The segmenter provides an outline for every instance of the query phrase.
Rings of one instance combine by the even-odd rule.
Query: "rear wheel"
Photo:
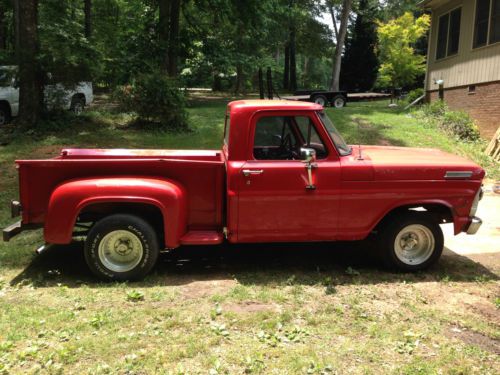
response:
[[[334,97],[332,101],[334,107],[337,108],[341,108],[345,106],[346,105],[346,101],[345,97],[341,95],[338,95]]]
[[[314,97],[314,103],[321,105],[324,107],[326,107],[328,103],[328,102],[327,98],[323,95],[318,95]]]
[[[443,250],[444,242],[443,234],[439,225],[433,217],[425,213],[417,212],[408,212],[396,218],[394,218],[383,227],[379,234],[379,246],[384,262],[388,267],[402,271],[415,271],[425,269],[437,262],[441,255]]]
[[[85,256],[87,264],[93,273],[105,280],[138,280],[144,278],[155,264],[159,253],[159,247],[156,234],[152,226],[141,218],[126,214],[117,214],[106,217],[95,224],[90,231],[85,242]]]

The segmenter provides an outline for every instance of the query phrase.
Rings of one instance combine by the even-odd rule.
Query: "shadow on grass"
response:
[[[446,249],[439,263],[429,270],[415,273],[391,273],[382,268],[370,243],[363,241],[357,242],[317,243],[309,244],[259,244],[183,247],[167,254],[162,254],[153,272],[144,281],[133,283],[140,287],[147,287],[167,285],[184,285],[196,281],[222,280],[233,279],[244,285],[288,285],[293,278],[293,284],[312,285],[321,284],[328,280],[338,285],[347,284],[371,284],[409,282],[450,281],[472,282],[494,280],[499,280],[498,276],[479,263]],[[52,246],[33,260],[31,264],[11,281],[11,285],[32,284],[38,287],[50,287],[61,283],[70,287],[78,287],[82,284],[103,287],[115,285],[98,282],[88,269],[84,259],[82,242],[76,242],[66,246]]]

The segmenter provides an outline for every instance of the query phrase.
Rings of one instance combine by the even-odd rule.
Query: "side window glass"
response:
[[[303,142],[299,147],[308,147],[312,148],[316,150],[317,159],[322,159],[326,158],[327,154],[326,148],[318,133],[312,121],[309,117],[303,116],[296,116],[295,119],[299,131],[300,131]]]
[[[256,123],[254,141],[254,158],[258,160],[293,160],[299,157],[295,150],[297,141],[292,129],[292,117],[282,116],[261,117]]]

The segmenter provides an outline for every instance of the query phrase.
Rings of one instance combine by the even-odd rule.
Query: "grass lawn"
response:
[[[367,243],[294,244],[205,247],[187,247],[162,256],[156,271],[143,282],[106,284],[97,283],[86,268],[80,243],[55,247],[40,256],[34,257],[34,249],[42,243],[41,233],[36,231],[22,234],[8,244],[0,243],[0,373],[71,373],[274,374],[343,374],[347,373],[406,374],[452,373],[457,374],[496,374],[500,372],[500,288],[498,262],[489,267],[447,250],[439,264],[430,271],[414,274],[396,274],[380,271]],[[69,124],[52,125],[54,130],[12,139],[4,129],[0,136],[10,142],[0,147],[0,226],[11,222],[7,208],[9,199],[17,196],[17,183],[13,160],[19,158],[52,157],[63,147],[218,148],[222,134],[225,103],[221,100],[192,101],[190,110],[192,133],[177,135],[143,131],[127,127],[127,115],[104,112],[90,112]],[[492,178],[500,178],[499,168],[480,153],[479,145],[460,144],[422,121],[387,108],[385,103],[353,104],[341,110],[327,110],[349,142],[439,148],[470,157],[483,165]]]

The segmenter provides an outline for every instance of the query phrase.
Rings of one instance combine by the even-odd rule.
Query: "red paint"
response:
[[[220,151],[164,150],[113,150],[67,149],[52,160],[18,160],[23,224],[44,223],[45,240],[50,243],[70,243],[76,217],[86,207],[103,203],[138,203],[151,205],[160,210],[163,216],[166,247],[173,248],[183,244],[213,244],[222,242],[222,227],[227,227],[230,242],[357,240],[365,238],[385,215],[399,207],[431,204],[445,206],[452,212],[456,234],[465,230],[470,222],[469,213],[475,195],[480,187],[484,172],[479,166],[465,159],[436,150],[373,146],[362,146],[362,158],[354,145],[352,155],[341,156],[317,116],[320,106],[312,103],[277,101],[236,101],[228,105],[231,126],[227,142]],[[328,157],[317,161],[317,167],[313,171],[315,190],[305,190],[308,180],[305,164],[299,160],[254,160],[253,155],[253,139],[256,121],[263,115],[289,115],[310,117],[325,145]],[[472,176],[465,180],[444,180],[445,171],[472,171]],[[243,176],[242,169],[263,170],[263,174]]]

